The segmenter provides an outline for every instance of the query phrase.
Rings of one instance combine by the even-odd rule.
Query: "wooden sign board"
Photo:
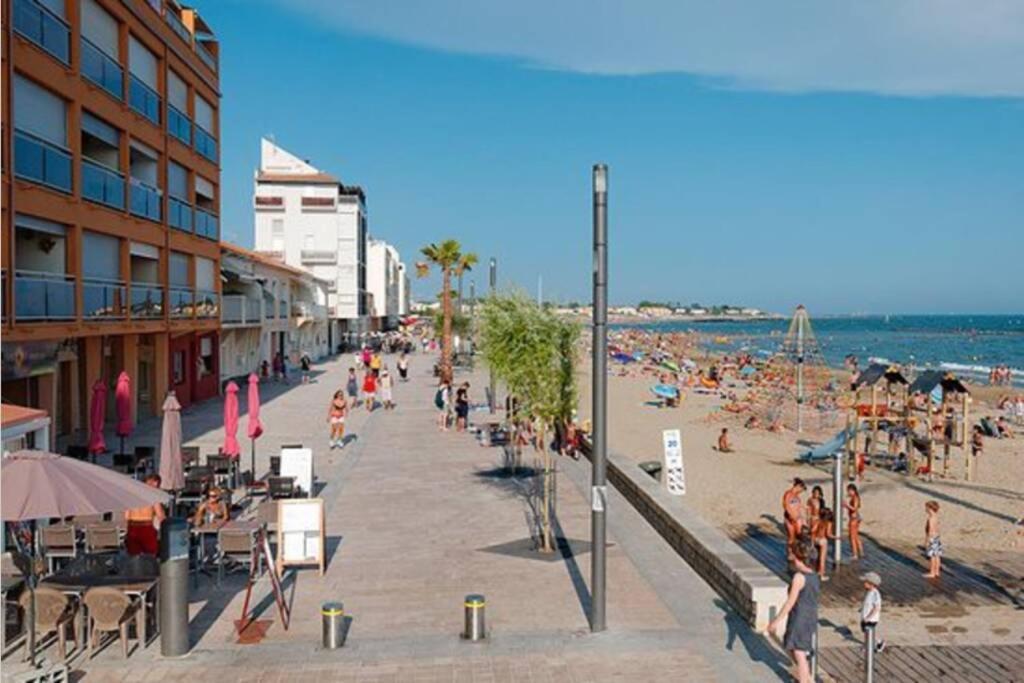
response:
[[[257,541],[253,551],[254,556],[250,568],[250,573],[242,609],[242,617],[236,625],[240,635],[254,619],[249,612],[252,589],[259,577],[260,557],[270,577],[273,595],[285,630],[290,626],[290,611],[283,594],[280,570],[274,560],[265,530],[262,526],[257,533]]]
[[[675,495],[685,495],[686,491],[685,473],[684,469],[680,430],[676,429],[663,431],[665,481],[668,491]]]
[[[322,576],[324,572],[325,560],[325,523],[323,498],[310,498],[308,499],[282,499],[278,501],[277,530],[277,566],[279,575],[285,566],[302,566],[317,565]]]
[[[285,448],[280,451],[281,460],[280,465],[280,475],[287,477],[293,477],[296,485],[306,497],[312,496],[314,478],[312,449],[306,448]]]

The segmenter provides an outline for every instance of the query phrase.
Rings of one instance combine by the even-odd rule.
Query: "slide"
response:
[[[848,435],[847,430],[844,428],[831,439],[824,443],[813,448],[806,450],[797,456],[797,460],[803,462],[816,462],[832,458],[834,454],[842,450],[845,446]]]

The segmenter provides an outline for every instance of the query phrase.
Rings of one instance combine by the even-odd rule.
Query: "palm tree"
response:
[[[442,288],[441,297],[443,321],[442,325],[441,346],[442,352],[440,370],[441,377],[448,381],[452,381],[452,324],[451,275],[465,261],[470,261],[470,266],[478,261],[476,255],[471,253],[462,254],[459,242],[453,239],[448,239],[438,244],[432,243],[422,248],[421,252],[427,261],[416,263],[417,275],[422,278],[429,274],[432,266],[439,268],[442,276]]]
[[[478,263],[478,256],[474,253],[468,253],[463,255],[454,268],[454,272],[458,279],[458,310],[461,315],[463,311],[463,276],[466,271],[472,270],[472,267]]]

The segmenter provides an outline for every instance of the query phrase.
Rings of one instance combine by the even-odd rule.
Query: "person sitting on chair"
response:
[[[228,507],[221,497],[221,492],[219,488],[214,487],[209,490],[206,498],[198,507],[194,516],[193,521],[196,526],[200,526],[216,522],[226,522],[229,518],[229,512]]]

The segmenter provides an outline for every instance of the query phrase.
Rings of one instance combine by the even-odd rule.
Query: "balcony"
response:
[[[218,147],[217,140],[200,126],[198,123],[195,127],[195,147],[196,151],[206,158],[216,163],[218,159]]]
[[[123,69],[118,63],[83,36],[81,40],[81,72],[83,76],[101,87],[118,100],[123,100]]]
[[[174,32],[183,40],[190,45],[192,45],[192,34],[181,20],[179,16],[175,14],[173,9],[167,8],[164,12],[164,19]]]
[[[13,0],[13,27],[18,34],[32,42],[67,66],[70,62],[70,28],[63,19],[33,0]]]
[[[139,283],[133,282],[131,286],[131,315],[133,319],[147,319],[162,318],[164,309],[164,295],[162,286],[151,283]]]
[[[190,233],[193,231],[193,210],[191,205],[173,197],[169,197],[168,202],[168,222],[171,227]]]
[[[126,287],[123,281],[101,278],[83,278],[82,282],[83,292],[83,318],[104,320],[125,318]]]
[[[223,325],[248,326],[259,326],[262,322],[262,307],[259,299],[243,295],[226,294],[221,297],[221,320]]]
[[[130,74],[129,87],[129,104],[131,109],[143,116],[156,125],[160,125],[160,109],[161,101],[159,95],[150,87],[135,76]]]
[[[212,70],[216,72],[217,70],[217,64],[216,60],[212,54],[202,43],[197,41],[194,45],[196,53],[203,62]]]
[[[188,146],[192,146],[192,122],[188,117],[174,106],[169,104],[168,107],[168,133]]]
[[[20,321],[44,321],[71,320],[75,318],[75,284],[73,276],[62,273],[42,272],[23,270],[16,270],[15,275],[14,291],[15,303],[15,320]]]
[[[258,195],[254,197],[254,208],[257,210],[285,210],[284,199],[282,196],[260,196]]]
[[[175,288],[173,287],[168,290],[170,314],[171,318],[189,318],[193,316],[194,310],[194,293],[192,289],[186,288]]]
[[[196,290],[195,295],[195,306],[197,316],[201,318],[214,318],[219,316],[220,309],[219,300],[219,295],[216,291],[202,290]]]
[[[196,207],[195,212],[195,234],[202,237],[216,241],[219,240],[219,220],[217,216],[202,209]]]
[[[162,214],[161,207],[162,193],[160,189],[151,186],[135,178],[130,178],[130,210],[133,215],[160,223]]]
[[[305,265],[327,265],[337,263],[337,252],[333,250],[310,250],[302,249],[300,255],[301,262]]]
[[[72,189],[71,152],[27,132],[16,130],[14,135],[15,141],[15,173],[18,177],[42,184],[64,192],[70,193]]]
[[[327,308],[323,305],[305,301],[300,302],[293,302],[291,309],[292,316],[303,319],[322,319],[327,317]]]
[[[82,196],[86,199],[106,205],[110,207],[122,210],[125,208],[125,179],[122,174],[98,163],[82,158]]]

